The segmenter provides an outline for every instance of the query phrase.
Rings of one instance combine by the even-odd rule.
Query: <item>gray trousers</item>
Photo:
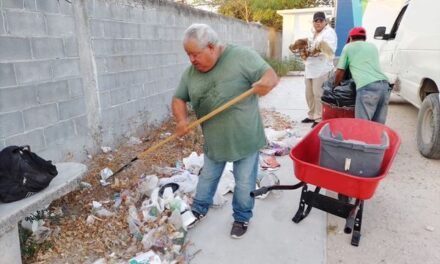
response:
[[[384,124],[386,120],[391,89],[387,81],[379,81],[368,84],[362,87],[356,91],[355,116],[357,118],[369,120]]]

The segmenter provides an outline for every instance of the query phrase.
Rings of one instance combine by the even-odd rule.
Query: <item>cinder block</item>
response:
[[[135,100],[142,97],[143,95],[143,87],[140,83],[139,85],[136,85],[129,87],[130,91],[130,98],[133,100]]]
[[[11,145],[17,145],[19,146],[24,145],[28,145],[30,146],[32,151],[37,152],[45,148],[45,142],[42,128],[37,130],[34,130],[26,133],[10,137],[5,140],[5,141],[8,146]]]
[[[115,55],[113,51],[113,45],[116,40],[102,39],[93,39],[92,41],[92,45],[94,50],[95,56],[111,55]]]
[[[47,148],[38,152],[38,155],[43,158],[47,160],[56,161],[63,161],[62,151],[60,147],[56,146],[52,146],[51,148]]]
[[[13,112],[11,113],[6,113],[0,114],[0,124],[2,124],[0,127],[0,138],[4,138],[15,134],[22,133],[24,130],[23,119],[22,112]]]
[[[115,84],[117,88],[123,88],[144,83],[148,78],[148,77],[145,73],[145,71],[133,71],[129,72],[122,72],[115,75],[116,80]]]
[[[16,71],[17,81],[19,84],[23,84],[27,83],[34,82],[48,81],[52,79],[52,69],[50,61],[35,61],[31,62],[27,62],[15,63],[15,67]]]
[[[149,10],[145,10],[144,15],[145,16],[143,16],[146,23],[151,25],[155,25],[159,24],[158,21],[158,15],[156,9],[147,9]]]
[[[81,116],[74,119],[75,130],[77,135],[82,136],[87,136],[89,135],[89,131],[87,117],[85,116]]]
[[[132,118],[136,117],[137,111],[136,103],[133,101],[123,104],[122,105],[122,117],[124,121],[127,125],[130,125],[130,122]]]
[[[37,99],[36,90],[34,86],[23,86],[21,87],[17,87],[0,89],[0,112],[8,112],[21,110],[26,109],[30,107],[36,106],[38,104]]]
[[[93,38],[100,38],[104,37],[104,22],[99,20],[94,19],[90,19],[90,33]]]
[[[75,129],[74,124],[72,120],[69,120],[64,122],[60,122],[54,125],[48,127],[44,129],[44,134],[47,146],[49,147],[58,144],[60,144],[71,138],[75,137]]]
[[[160,9],[159,8],[157,12],[158,14],[158,20],[159,24],[164,25],[173,26],[175,23],[175,14],[171,12],[167,11],[163,11]]]
[[[103,21],[104,27],[104,36],[108,38],[139,38],[139,24],[110,21],[105,21],[104,23]]]
[[[153,95],[154,95],[156,89],[157,83],[157,81],[152,81],[144,83],[143,88],[143,93],[144,97],[149,97]]]
[[[80,97],[75,99],[59,103],[59,106],[60,120],[70,119],[70,118],[85,114],[86,113],[86,109],[85,102],[83,97]]]
[[[58,1],[59,3],[59,9],[62,14],[68,15],[72,15],[73,13],[72,3],[68,3],[67,1]],[[94,1],[89,1],[92,2]]]
[[[107,65],[107,57],[97,57],[99,58],[95,58],[96,67],[98,75],[99,74],[106,73],[108,72]]]
[[[38,85],[37,86],[37,94],[38,102],[41,104],[45,104],[55,102],[68,100],[70,97],[68,83],[67,81],[57,81],[55,82],[50,82]]]
[[[130,17],[130,13],[128,8],[127,6],[119,5],[112,4],[111,6],[110,4],[110,11],[112,19],[117,20],[124,21],[128,21]]]
[[[29,130],[41,127],[46,127],[57,122],[58,120],[58,111],[56,103],[34,107],[26,110],[23,112],[25,126],[26,130]]]
[[[118,78],[119,80],[119,74],[117,73],[110,73],[108,74],[99,74],[98,77],[98,85],[99,85],[98,89],[101,91],[111,90],[116,88],[119,87],[119,83]]]
[[[63,58],[64,56],[64,52],[63,43],[62,39],[58,38],[32,38],[31,41],[32,49],[34,58],[39,59],[59,58]]]
[[[30,41],[26,38],[0,36],[0,57],[2,61],[7,60],[22,60],[31,59],[31,50]]]
[[[24,5],[24,4],[23,0],[3,0],[2,2],[3,6],[1,7],[6,8],[23,9]]]
[[[117,56],[107,57],[105,61],[106,61],[106,70],[109,72],[118,72],[132,70],[139,69],[139,56],[135,56],[126,55],[122,56]]]
[[[9,63],[0,63],[0,87],[2,87],[11,86],[16,84],[15,74],[13,66],[13,64]]]
[[[94,7],[88,6],[88,10],[93,18],[110,19],[112,18],[111,10],[110,5],[107,1],[93,1],[94,3]]]
[[[60,78],[73,77],[78,77],[80,74],[79,63],[79,59],[61,59],[63,60],[58,60],[54,62],[53,72],[55,80],[56,79]]]
[[[16,12],[11,10],[5,12],[5,16],[7,21],[8,28],[8,32],[13,35],[36,36],[40,36],[46,34],[44,18],[42,14],[38,13]]]
[[[73,98],[79,97],[84,95],[83,87],[83,83],[81,78],[77,78],[79,79],[74,79],[68,80],[68,85],[70,92],[70,97]]]
[[[149,43],[143,39],[142,40],[134,39],[116,39],[118,40],[113,40],[113,51],[111,55],[120,55],[139,54],[143,54],[151,52]]]
[[[130,20],[140,22],[145,22],[144,19],[144,8],[138,8],[134,7],[129,10],[130,12]]]
[[[65,54],[67,57],[77,57],[79,56],[79,52],[78,47],[77,38],[73,37],[70,37],[63,40],[64,44],[64,48]]]
[[[154,25],[144,24],[142,24],[138,27],[140,27],[140,38],[145,39],[153,40],[158,38],[158,27]]]
[[[99,92],[100,104],[100,108],[102,109],[106,109],[112,106],[111,101],[111,92],[109,91],[101,91]]]
[[[36,11],[36,5],[35,0],[24,0],[24,8],[31,11]],[[9,0],[12,1],[16,1],[14,0]]]
[[[48,35],[53,36],[59,37],[60,36],[74,36],[75,34],[75,28],[74,21],[73,17],[61,15],[46,15],[46,16]],[[49,1],[52,2],[57,2],[55,1]]]
[[[111,104],[112,106],[127,102],[130,100],[130,95],[128,89],[124,88],[119,88],[121,89],[116,89],[111,91]]]
[[[36,0],[37,8],[37,10],[46,13],[58,13],[59,11],[59,4],[58,6],[59,1],[45,0]]]

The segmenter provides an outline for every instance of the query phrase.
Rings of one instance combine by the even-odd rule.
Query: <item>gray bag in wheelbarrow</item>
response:
[[[332,133],[331,128],[328,123],[321,128],[319,133],[320,141],[320,166],[347,173],[352,175],[364,177],[374,177],[379,175],[380,170],[385,151],[389,146],[389,139],[388,134],[384,131],[381,136],[381,144],[368,144],[364,142],[353,139],[344,139],[342,134],[340,132]]]

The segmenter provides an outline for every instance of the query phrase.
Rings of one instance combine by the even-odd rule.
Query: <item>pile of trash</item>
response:
[[[77,263],[94,263],[98,264],[113,263],[188,263],[200,250],[187,239],[188,226],[194,219],[189,210],[194,196],[200,170],[203,166],[203,158],[202,149],[203,137],[198,130],[185,137],[163,147],[146,160],[138,161],[118,175],[112,175],[116,170],[139,153],[146,149],[145,145],[158,141],[170,135],[170,131],[174,131],[175,122],[169,121],[156,131],[151,132],[148,138],[130,138],[125,146],[118,149],[102,146],[102,153],[90,158],[89,170],[78,191],[73,192],[54,202],[48,207],[46,216],[34,221],[22,221],[22,225],[33,232],[37,244],[48,242],[51,246],[37,252],[34,256],[24,259],[24,263],[56,263],[60,262]],[[267,158],[285,154],[300,139],[286,126],[276,128],[282,131],[271,128],[265,129],[270,143],[267,149],[262,150],[261,163],[268,162],[270,167],[277,166],[276,161],[271,163]],[[214,198],[213,207],[221,207],[228,202],[224,195],[233,191],[235,186],[232,163],[227,163]],[[279,184],[279,180],[271,170],[261,167],[258,176],[257,187]],[[278,124],[289,124],[289,121],[276,122],[278,116],[271,119]]]
[[[281,156],[288,155],[292,147],[293,147],[303,138],[297,134],[290,129],[282,130],[276,130],[270,127],[265,129],[265,133],[267,138],[268,143],[266,147],[259,151],[262,153],[269,156]]]

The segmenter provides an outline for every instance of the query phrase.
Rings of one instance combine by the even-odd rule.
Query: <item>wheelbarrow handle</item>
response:
[[[209,119],[222,112],[231,106],[235,104],[253,94],[254,94],[254,88],[250,88],[252,89],[249,89],[245,92],[234,98],[230,100],[224,104],[197,120],[192,122],[188,125],[188,129],[190,130],[196,127]],[[150,147],[150,148],[144,151],[138,155],[138,159],[143,159],[150,153],[156,150],[167,143],[177,138],[177,134],[173,134],[167,138]]]
[[[250,191],[250,196],[254,198],[258,196],[262,195],[272,190],[292,190],[297,189],[305,185],[306,183],[301,181],[301,182],[298,183],[294,185],[280,185],[264,186],[258,189],[251,192]]]
[[[266,194],[269,190],[270,192],[270,187],[262,187],[256,190],[251,192],[250,195],[250,196],[254,198],[261,195]]]

